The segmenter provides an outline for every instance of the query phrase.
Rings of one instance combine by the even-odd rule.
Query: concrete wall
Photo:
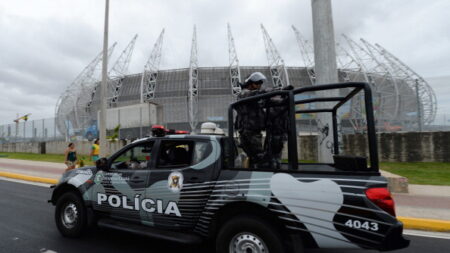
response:
[[[379,155],[380,161],[397,162],[450,162],[450,132],[410,132],[406,133],[381,133],[377,135]],[[42,143],[12,143],[0,145],[0,152],[22,152],[37,153],[62,154],[67,147],[68,143],[63,141],[54,141]],[[359,156],[368,156],[367,139],[365,135],[359,134],[353,135],[343,135],[343,154]],[[301,152],[300,160],[308,160],[317,161],[317,136],[302,136],[298,142],[298,148]],[[89,155],[92,142],[84,141],[75,142],[77,150],[80,155]],[[111,154],[123,147],[126,143],[123,141],[118,141],[113,143],[109,143]],[[287,152],[284,152],[283,157],[287,158]],[[284,151],[288,151],[285,147]]]
[[[450,162],[450,132],[409,132],[405,133],[381,133],[377,134],[378,149],[380,161],[393,162]],[[368,156],[367,136],[362,134],[355,134],[351,135],[343,135],[343,147],[342,154],[358,156]],[[303,136],[299,138],[298,145],[301,154],[300,157],[301,160],[308,160],[317,161],[317,136]],[[285,148],[282,158],[287,158],[287,152]]]

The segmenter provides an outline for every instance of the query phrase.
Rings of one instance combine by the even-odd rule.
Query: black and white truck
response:
[[[387,187],[387,180],[379,173],[371,93],[369,85],[364,83],[347,83],[304,87],[292,90],[281,90],[249,98],[236,102],[230,106],[228,135],[201,134],[197,135],[177,134],[165,135],[163,129],[155,136],[133,142],[108,158],[101,159],[95,167],[85,167],[66,172],[55,187],[50,201],[55,207],[55,222],[61,234],[68,237],[79,237],[92,223],[102,227],[122,230],[141,235],[183,243],[197,243],[208,242],[214,245],[216,252],[302,252],[304,248],[329,248],[372,249],[387,251],[407,247],[410,243],[402,236],[403,224],[395,218],[394,202]],[[238,138],[232,123],[236,113],[235,108],[249,101],[267,99],[273,96],[284,96],[288,104],[289,127],[286,158],[279,168],[248,168],[243,161],[237,144]],[[336,119],[338,109],[353,98],[364,107],[367,125],[367,140],[370,156],[366,158],[339,154],[337,120],[330,129],[334,134],[333,152],[334,163],[307,163],[299,160],[297,128],[295,121],[296,113],[329,113]],[[316,95],[327,90],[338,90],[342,96],[326,97]],[[297,106],[325,102],[329,107]],[[313,95],[305,97],[308,92]]]

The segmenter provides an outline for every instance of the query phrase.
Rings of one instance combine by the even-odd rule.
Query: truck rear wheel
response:
[[[269,223],[259,218],[250,216],[238,216],[225,223],[220,230],[216,239],[216,253],[280,253],[285,252],[281,238],[276,229]]]
[[[55,221],[58,229],[63,236],[68,237],[78,237],[82,235],[87,226],[87,214],[85,206],[83,201],[79,195],[74,192],[65,192],[57,201],[55,211]]]

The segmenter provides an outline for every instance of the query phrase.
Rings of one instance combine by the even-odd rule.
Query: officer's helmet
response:
[[[267,80],[265,76],[260,72],[255,72],[253,73],[245,79],[245,84],[246,86],[252,83],[262,84],[263,82]]]

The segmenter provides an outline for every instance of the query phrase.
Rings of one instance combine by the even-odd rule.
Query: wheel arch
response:
[[[59,198],[60,197],[65,193],[71,191],[76,193],[77,194],[83,199],[80,191],[79,190],[79,189],[72,185],[67,183],[63,183],[63,184],[57,186],[52,193],[51,202],[55,206]]]

